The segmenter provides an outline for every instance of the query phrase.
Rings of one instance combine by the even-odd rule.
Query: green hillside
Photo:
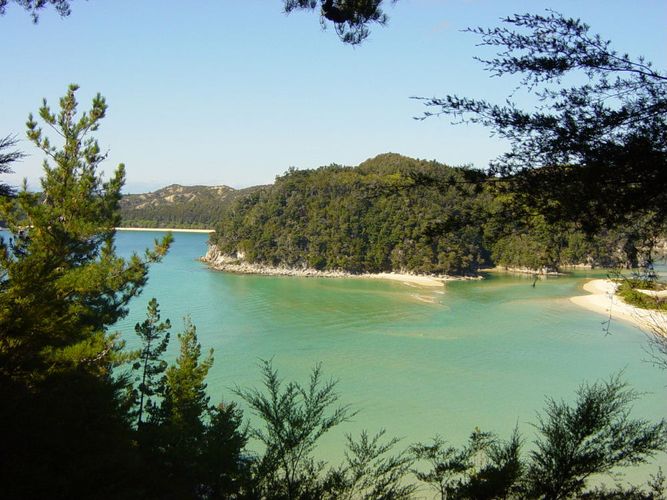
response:
[[[219,225],[217,242],[222,251],[228,253],[242,252],[246,261],[329,270],[340,269],[352,272],[374,272],[404,269],[419,272],[472,273],[484,262],[480,214],[473,186],[464,182],[468,177],[480,174],[435,163],[411,159],[387,153],[367,161],[355,168],[334,165],[306,171],[293,170],[278,178],[274,185],[240,199]]]
[[[183,186],[174,184],[153,192],[142,194],[128,194],[123,196],[121,203],[122,227],[161,227],[210,229],[216,222],[220,220],[227,206],[237,198],[258,188],[250,188],[237,190],[227,186]]]

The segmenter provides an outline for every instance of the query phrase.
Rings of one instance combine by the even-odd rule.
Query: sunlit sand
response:
[[[658,324],[663,324],[667,326],[667,314],[659,312],[639,308],[628,304],[615,294],[618,285],[607,279],[595,279],[586,283],[583,288],[589,295],[572,297],[570,300],[577,305],[592,311],[605,315],[614,319],[618,319],[630,322],[641,328],[651,328]]]

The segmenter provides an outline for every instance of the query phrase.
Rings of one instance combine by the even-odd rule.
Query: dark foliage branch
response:
[[[24,157],[23,153],[15,149],[18,140],[11,136],[7,136],[0,139],[0,174],[12,173],[12,164]],[[11,196],[15,191],[7,184],[0,182],[0,197],[5,196]]]
[[[399,500],[413,498],[412,495],[417,489],[416,485],[404,481],[409,473],[414,460],[410,453],[406,450],[392,455],[394,447],[401,441],[397,438],[385,438],[386,430],[381,430],[372,437],[364,430],[356,440],[350,435],[346,435],[347,447],[345,454],[345,463],[340,467],[330,472],[325,480],[325,484],[330,485],[330,498],[349,500],[360,498],[367,499],[375,499],[382,498]]]
[[[312,11],[320,7],[320,20],[323,27],[329,22],[333,23],[336,32],[341,40],[352,45],[357,45],[364,41],[370,34],[369,25],[374,23],[385,25],[389,19],[381,7],[386,0],[283,0],[285,12],[289,14],[296,10],[308,10]],[[398,0],[390,0],[392,4]]]
[[[416,478],[434,487],[441,498],[466,498],[482,499],[505,498],[548,499],[583,498],[627,498],[642,499],[663,498],[664,478],[660,472],[646,485],[648,489],[632,486],[625,488],[617,485],[612,489],[595,487],[589,490],[591,483],[605,475],[620,478],[622,469],[644,463],[667,449],[667,429],[665,420],[655,423],[633,418],[631,414],[632,406],[639,396],[616,374],[607,381],[581,385],[572,404],[548,398],[544,412],[538,415],[536,427],[538,434],[533,451],[522,453],[522,438],[516,428],[507,441],[501,441],[492,434],[475,430],[464,448],[453,448],[437,436],[432,443],[413,445],[412,452],[421,467],[415,471]]]
[[[52,5],[60,16],[65,17],[70,15],[71,11],[70,4],[71,0],[0,0],[0,15],[5,15],[7,6],[10,2],[18,5],[30,13],[35,24],[39,18],[40,11],[51,5]]]
[[[133,365],[133,370],[137,371],[136,381],[141,380],[137,388],[139,399],[137,421],[137,427],[142,426],[144,410],[150,415],[154,407],[150,398],[161,392],[163,383],[159,378],[167,368],[167,362],[161,359],[169,343],[171,323],[168,319],[162,323],[160,316],[159,306],[156,299],[152,298],[149,302],[147,312],[147,318],[141,323],[136,323],[134,328],[136,333],[142,341],[142,347],[139,354],[139,358]]]
[[[268,497],[290,498],[318,498],[322,496],[322,485],[320,479],[325,464],[314,459],[312,455],[320,438],[334,427],[351,419],[356,413],[347,405],[338,406],[339,395],[336,390],[337,380],[323,380],[320,364],[313,368],[308,385],[295,382],[284,383],[270,361],[262,361],[260,366],[263,378],[264,390],[237,388],[234,392],[246,402],[255,416],[263,423],[262,427],[251,429],[249,434],[265,446],[265,452],[256,465],[259,477],[258,488],[270,492]]]
[[[582,385],[577,392],[576,404],[571,406],[564,402],[548,399],[544,413],[538,416],[537,429],[541,437],[535,442],[536,449],[530,453],[531,462],[526,473],[531,492],[536,498],[570,498],[581,493],[590,477],[596,474],[608,474],[614,469],[645,463],[659,452],[667,450],[667,422],[663,420],[654,424],[642,419],[633,419],[630,414],[634,402],[639,398],[639,394],[631,388],[617,375],[606,382]]]
[[[442,98],[421,98],[429,109],[420,119],[438,115],[451,116],[455,123],[476,123],[488,127],[493,134],[509,141],[511,149],[490,164],[490,173],[505,178],[513,177],[543,213],[550,210],[540,192],[562,202],[560,209],[569,209],[571,215],[582,212],[597,215],[604,221],[614,222],[614,214],[654,209],[660,218],[665,218],[667,202],[667,75],[641,57],[635,59],[611,49],[611,42],[589,33],[589,25],[550,10],[546,15],[524,14],[503,18],[504,26],[489,29],[477,28],[466,30],[481,37],[480,45],[498,48],[497,57],[490,59],[477,58],[493,77],[519,75],[519,86],[538,98],[538,103],[533,110],[522,109],[510,98],[502,105],[479,99],[449,95]],[[562,187],[575,194],[569,198]],[[561,211],[555,210],[554,215],[562,217]],[[539,173],[530,172],[541,167]]]
[[[361,44],[370,34],[369,25],[374,24],[385,25],[389,19],[382,9],[383,1],[394,3],[398,0],[282,0],[284,4],[284,10],[288,14],[296,10],[314,11],[319,7],[321,24],[324,29],[329,22],[333,23],[336,33],[343,42],[353,45]],[[0,0],[0,15],[4,15],[9,4],[14,3],[29,12],[34,22],[38,22],[40,13],[43,9],[52,5],[60,16],[65,17],[71,14],[71,0]]]
[[[653,79],[667,79],[641,57],[636,61],[631,59],[628,54],[620,54],[611,48],[611,41],[603,40],[598,34],[592,35],[588,33],[590,26],[577,19],[565,18],[562,14],[548,10],[545,16],[529,14],[513,15],[501,20],[505,23],[527,31],[519,32],[512,28],[498,27],[490,29],[472,28],[465,30],[483,37],[480,46],[505,47],[496,58],[490,59],[476,58],[495,76],[502,76],[506,74],[523,74],[523,84],[534,85],[544,82],[557,81],[569,71],[575,69],[582,69],[589,78],[594,78],[602,71],[618,71],[637,74]]]
[[[649,342],[646,350],[649,357],[648,361],[660,369],[667,370],[667,321],[658,314],[655,314],[650,317],[646,333]]]

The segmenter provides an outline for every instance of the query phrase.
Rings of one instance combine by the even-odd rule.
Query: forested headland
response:
[[[636,220],[609,230],[586,232],[574,221],[551,222],[522,203],[511,189],[481,171],[387,153],[365,161],[356,167],[332,165],[312,170],[290,170],[277,178],[275,184],[257,189],[229,204],[223,212],[211,242],[223,253],[240,261],[268,266],[357,273],[400,272],[467,276],[474,275],[483,267],[498,266],[538,271],[552,271],[572,265],[637,267],[639,253],[657,242],[655,226]]]

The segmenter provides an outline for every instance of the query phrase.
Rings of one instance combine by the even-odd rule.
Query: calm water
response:
[[[633,326],[614,320],[610,335],[605,336],[601,323],[606,317],[578,308],[567,299],[581,293],[586,274],[550,279],[531,287],[531,278],[494,275],[483,281],[451,282],[434,292],[397,283],[369,280],[240,276],[211,271],[194,259],[205,254],[207,235],[178,233],[169,255],[151,270],[149,285],[133,305],[129,317],[117,325],[131,346],[136,345],[133,325],[144,317],[147,300],[157,296],[163,315],[174,323],[171,355],[175,357],[175,336],[183,316],[190,313],[203,346],[215,349],[215,363],[208,378],[211,400],[232,399],[231,387],[259,385],[258,359],[272,359],[283,376],[304,379],[313,365],[321,361],[326,375],[338,378],[342,401],[361,411],[354,421],[341,427],[339,432],[326,438],[320,453],[336,461],[341,455],[341,434],[385,428],[389,435],[402,436],[404,445],[440,434],[454,444],[461,444],[475,426],[507,436],[517,423],[529,442],[536,410],[542,409],[546,395],[570,400],[580,382],[601,379],[623,370],[625,379],[636,389],[646,394],[635,404],[635,415],[656,420],[667,414],[666,373],[645,362],[645,336]],[[120,233],[116,241],[121,254],[144,250],[158,233]],[[667,465],[664,455],[658,462]]]

